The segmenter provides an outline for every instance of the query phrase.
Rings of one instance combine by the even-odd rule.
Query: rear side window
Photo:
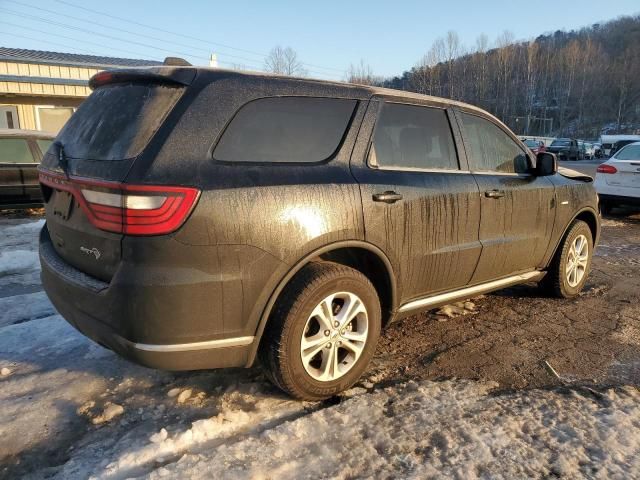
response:
[[[640,145],[627,145],[616,153],[614,156],[615,159],[620,160],[640,160]]]
[[[274,162],[291,163],[324,161],[333,155],[341,143],[356,105],[357,100],[343,99],[302,97],[273,97],[255,100],[242,107],[234,117],[224,132],[214,151],[213,155],[216,160],[231,162]]]
[[[478,116],[464,113],[462,115],[468,149],[469,163],[472,171],[493,171],[503,173],[527,173],[529,169],[527,156],[518,144],[514,141],[501,129],[491,122]]]
[[[385,103],[383,107],[376,125],[369,162],[373,165],[384,168],[435,169],[459,169],[452,135],[446,112],[441,109],[410,105]]]
[[[113,84],[98,88],[85,100],[65,125],[56,139],[62,143],[66,155],[72,158],[99,160],[120,160],[134,157],[140,154],[178,99],[183,89],[178,87],[150,84]]]
[[[0,163],[33,163],[34,161],[33,157],[26,140],[22,139],[6,138],[0,140]]]

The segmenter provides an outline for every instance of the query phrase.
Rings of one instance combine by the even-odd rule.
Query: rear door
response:
[[[377,98],[370,103],[352,160],[352,170],[360,185],[363,204],[366,240],[382,249],[392,261],[398,281],[399,301],[404,302],[430,294],[463,286],[470,281],[480,255],[481,246],[478,237],[480,207],[477,183],[467,171],[464,156],[458,156],[454,136],[458,131],[451,112],[436,106],[399,103],[391,99],[384,100]]]
[[[34,160],[32,152],[27,140],[25,138],[13,137],[0,138],[0,202],[5,203],[19,203],[25,201],[25,191],[23,183],[22,167],[25,166],[33,165]]]
[[[481,217],[479,238],[482,244],[482,252],[478,266],[473,276],[472,283],[479,283],[507,276],[519,272],[534,269],[541,265],[551,236],[555,215],[554,185],[547,177],[537,177],[532,172],[531,165],[532,161],[516,139],[499,125],[491,120],[474,112],[458,111],[469,165],[480,189]]]

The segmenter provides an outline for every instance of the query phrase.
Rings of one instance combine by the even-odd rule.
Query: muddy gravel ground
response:
[[[494,394],[526,389],[584,385],[602,387],[640,384],[640,212],[618,209],[603,220],[602,234],[585,291],[573,301],[548,298],[533,285],[520,286],[419,315],[392,324],[384,331],[373,363],[355,388],[340,397],[316,405],[292,401],[268,383],[259,368],[193,372],[160,372],[133,365],[80,336],[57,315],[42,292],[36,269],[8,275],[0,287],[0,305],[5,305],[4,317],[8,318],[0,338],[0,367],[7,367],[11,373],[1,378],[0,394],[0,478],[19,478],[29,473],[30,478],[87,478],[74,465],[88,465],[86,472],[100,472],[101,465],[91,465],[92,458],[127,458],[116,449],[135,449],[165,427],[172,435],[189,430],[194,422],[239,410],[259,419],[243,428],[259,436],[263,429],[336,405],[359,392],[377,393],[381,388],[411,380],[465,379],[498,382]],[[35,256],[36,229],[30,227],[31,237],[5,239],[6,248],[22,251],[26,266]],[[27,214],[2,212],[1,229],[42,218],[39,210]],[[177,461],[182,452],[174,458],[148,460],[146,464],[103,478],[124,478],[141,474],[158,463]],[[113,403],[123,409],[114,420],[103,423],[99,420]],[[170,392],[188,390],[191,396],[183,403]],[[208,439],[199,448],[222,444],[228,440]],[[183,451],[194,451],[193,444]]]
[[[549,299],[534,284],[515,287],[474,299],[455,308],[447,308],[439,314],[431,312],[411,317],[391,325],[383,335],[372,370],[373,380],[380,380],[460,378],[497,381],[503,389],[558,386],[563,384],[640,385],[640,213],[618,209],[602,221],[602,236],[592,263],[592,270],[584,291],[574,300]],[[551,365],[557,376],[544,363]]]

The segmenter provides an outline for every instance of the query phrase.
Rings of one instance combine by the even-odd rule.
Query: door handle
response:
[[[392,191],[387,191],[383,193],[376,193],[372,195],[372,200],[378,202],[382,202],[391,204],[403,199],[403,195]]]
[[[505,196],[505,192],[501,190],[487,190],[489,191],[485,191],[485,197],[490,198],[500,198]]]

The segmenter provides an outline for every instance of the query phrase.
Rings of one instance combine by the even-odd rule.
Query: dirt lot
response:
[[[572,301],[545,298],[534,285],[516,287],[435,312],[421,314],[391,325],[384,333],[372,365],[358,385],[344,396],[319,404],[291,401],[268,383],[259,368],[195,372],[161,372],[136,366],[97,346],[73,330],[52,308],[39,284],[36,246],[38,211],[29,216],[3,214],[0,220],[0,250],[5,271],[0,277],[0,367],[9,372],[0,377],[0,478],[18,478],[30,473],[30,478],[126,478],[149,473],[166,465],[180,466],[183,455],[208,458],[212,465],[231,443],[242,451],[243,442],[266,438],[282,429],[293,428],[327,415],[336,423],[341,411],[361,402],[387,403],[386,395],[404,397],[393,389],[409,380],[463,379],[451,382],[419,383],[426,396],[422,401],[431,408],[438,401],[443,412],[455,407],[466,415],[476,407],[461,407],[465,398],[490,390],[491,397],[479,396],[480,402],[489,402],[492,395],[518,402],[542,395],[551,399],[540,408],[557,410],[558,392],[547,388],[565,385],[596,385],[599,392],[606,386],[640,385],[640,213],[620,210],[603,220],[602,236],[584,294]],[[588,395],[579,401],[571,395],[562,397],[567,409],[602,408],[598,400],[593,406]],[[460,449],[453,448],[440,459],[456,471],[460,468]],[[554,472],[554,446],[542,451],[552,456],[535,472]],[[492,458],[500,459],[493,471],[502,471],[506,453],[497,441]],[[636,427],[609,426],[612,433],[637,427],[637,415],[632,411],[622,411]],[[611,414],[604,406],[602,422],[592,425],[593,435],[600,435]],[[438,450],[442,442],[421,432],[417,435]],[[548,428],[568,428],[559,416]],[[438,426],[442,415],[435,409],[431,421]],[[588,466],[602,463],[589,450],[583,455],[594,457]],[[413,455],[415,448],[410,443],[401,455]],[[633,471],[625,458],[618,462],[628,471]],[[465,447],[474,453],[480,447],[473,442]],[[116,413],[112,420],[103,419],[109,411]],[[486,426],[496,419],[487,413]],[[457,433],[453,437],[462,442],[466,437]],[[352,465],[363,463],[356,454]],[[614,390],[626,394],[625,386]],[[514,414],[515,424],[523,414]],[[397,446],[401,435],[390,443]],[[558,373],[552,374],[545,361]],[[398,456],[390,451],[388,460]],[[586,421],[597,419],[595,412]]]
[[[379,377],[393,382],[403,379],[433,379],[453,377],[496,381],[505,389],[556,386],[565,383],[612,385],[625,384],[640,385],[640,214],[620,209],[603,219],[602,237],[592,264],[592,271],[585,289],[577,299],[571,301],[546,298],[534,285],[519,286],[473,300],[473,312],[467,309],[452,318],[432,312],[415,316],[391,325],[382,338],[373,370],[375,379]],[[548,362],[562,379],[554,377],[543,362]]]

